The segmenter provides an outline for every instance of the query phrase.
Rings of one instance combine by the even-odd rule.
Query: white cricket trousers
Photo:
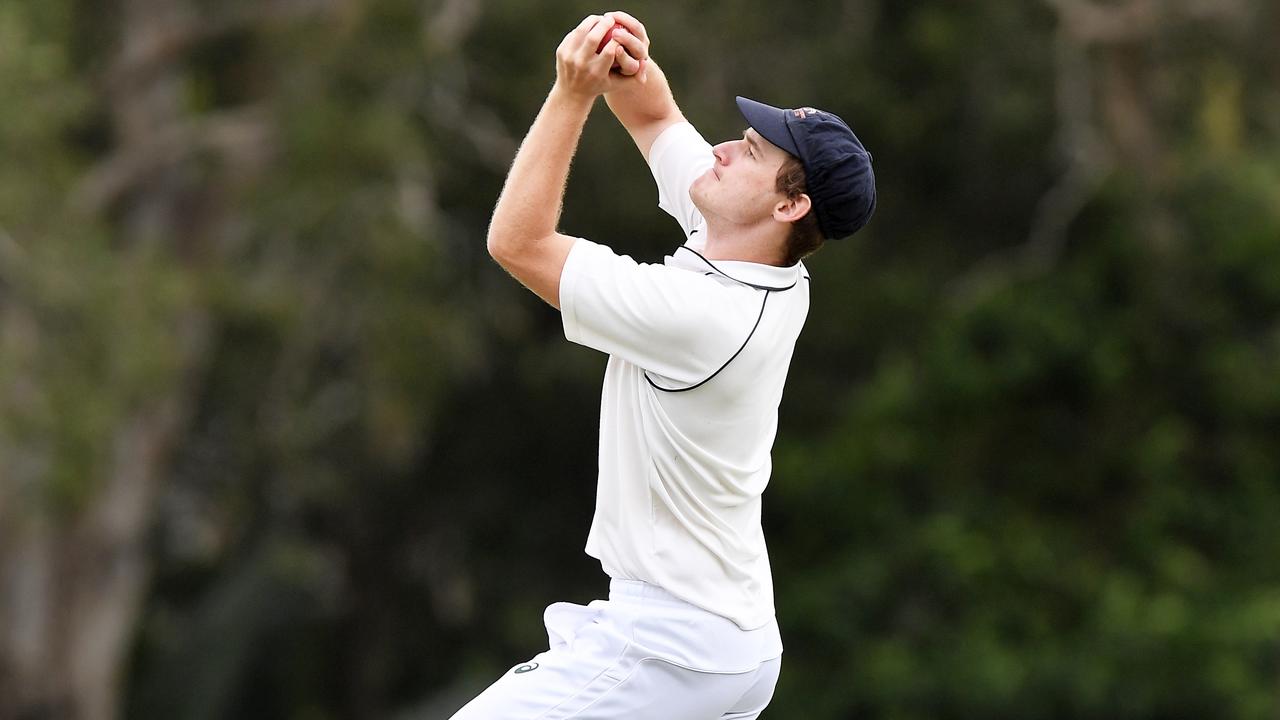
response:
[[[586,606],[558,602],[548,607],[545,614],[550,649],[513,668],[454,715],[451,720],[746,720],[757,718],[772,698],[780,668],[776,623],[760,630],[742,631],[730,621],[685,602],[643,581],[611,580],[609,601],[596,600]]]

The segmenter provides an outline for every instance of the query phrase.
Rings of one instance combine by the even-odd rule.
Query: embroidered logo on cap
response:
[[[812,107],[803,107],[791,110],[792,114],[797,118],[803,120],[810,116],[814,116],[822,112]]]

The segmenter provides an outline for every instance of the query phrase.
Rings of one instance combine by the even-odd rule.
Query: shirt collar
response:
[[[717,274],[745,285],[764,290],[779,291],[787,290],[793,287],[802,279],[808,279],[808,274],[802,263],[798,262],[794,266],[782,267],[744,261],[726,260],[709,260],[688,245],[682,245],[673,255],[665,257],[665,265],[708,274]]]

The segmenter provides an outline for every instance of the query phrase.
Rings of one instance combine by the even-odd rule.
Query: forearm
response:
[[[522,250],[526,246],[554,234],[558,223],[571,162],[594,99],[565,91],[557,84],[549,94],[516,155],[495,209],[488,232],[488,248],[495,257]]]
[[[605,97],[609,108],[637,143],[643,153],[647,156],[649,146],[657,133],[671,123],[683,120],[666,77],[657,64],[650,58],[645,67],[646,76],[644,82],[630,84],[607,93]]]
[[[614,14],[588,16],[563,39],[556,52],[556,82],[533,123],[512,164],[491,221],[487,241],[489,253],[506,270],[550,305],[559,308],[560,278],[577,239],[556,231],[571,161],[578,144],[585,121],[597,97],[621,85],[639,83],[640,60],[645,55],[630,56],[618,39],[606,39],[606,33],[617,23]],[[624,32],[623,39],[632,47],[640,41]],[[619,73],[610,73],[613,63],[619,64]],[[626,16],[638,29],[639,23]]]

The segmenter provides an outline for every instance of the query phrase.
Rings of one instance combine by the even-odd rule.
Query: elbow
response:
[[[529,232],[525,223],[498,220],[491,222],[486,238],[486,247],[491,257],[505,268],[510,269],[511,264],[522,261],[526,256],[537,252],[542,245],[542,234]]]
[[[500,264],[505,264],[506,258],[510,257],[512,250],[518,243],[510,231],[491,225],[488,232],[486,241],[487,249],[491,257]]]
[[[491,228],[488,234],[486,244],[489,255],[495,260],[498,260],[502,249],[502,243],[501,236],[494,233]]]

